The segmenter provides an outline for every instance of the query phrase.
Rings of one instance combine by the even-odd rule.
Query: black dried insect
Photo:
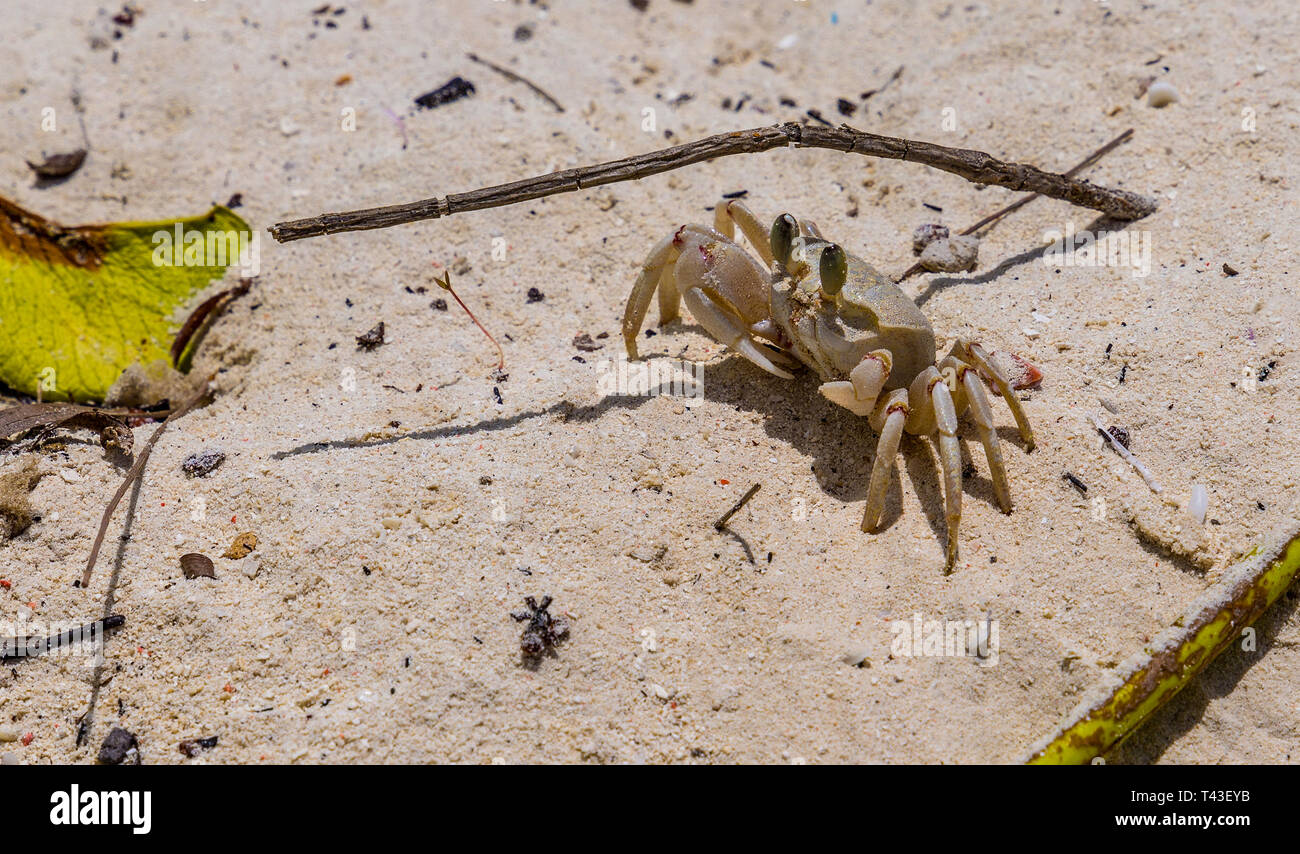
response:
[[[597,350],[602,349],[603,345],[596,344],[589,333],[584,332],[574,337],[573,342],[573,346],[578,349],[585,352],[593,352]]]
[[[362,335],[355,337],[358,348],[368,352],[373,350],[385,343],[385,324],[381,321],[374,327]]]
[[[470,82],[459,76],[456,76],[443,85],[414,99],[417,106],[421,108],[432,109],[467,97],[476,91],[475,86]]]
[[[180,752],[188,757],[193,758],[203,751],[211,749],[217,746],[220,737],[214,736],[203,737],[181,741],[178,746]]]
[[[537,287],[530,287],[527,293],[527,301],[529,304],[543,301],[545,298],[544,294]]]
[[[519,622],[528,622],[521,635],[520,642],[521,650],[526,658],[536,658],[549,651],[554,655],[554,649],[563,638],[568,634],[569,628],[568,620],[563,616],[553,617],[548,610],[553,598],[548,595],[542,598],[540,605],[531,595],[523,599],[528,609],[510,613],[512,618]]]

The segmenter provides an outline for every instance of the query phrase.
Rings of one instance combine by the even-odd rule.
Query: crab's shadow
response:
[[[761,414],[765,433],[810,457],[810,474],[823,493],[846,504],[865,500],[878,437],[866,420],[831,403],[818,392],[818,378],[805,368],[797,371],[794,381],[768,375],[741,357],[732,355],[703,365],[702,397],[732,410]],[[637,409],[654,397],[673,393],[666,384],[643,395],[606,396],[594,404],[579,406],[565,400],[547,407],[464,425],[451,425],[361,440],[341,439],[309,443],[271,454],[273,460],[345,450],[387,446],[404,441],[437,441],[512,430],[539,419],[559,417],[576,432],[616,409]],[[889,529],[902,515],[901,473],[905,471],[937,539],[947,538],[941,471],[932,441],[904,434],[878,531]],[[963,494],[996,508],[996,499],[989,478],[974,474],[971,451],[984,455],[973,426],[964,418],[959,431],[963,469]],[[1023,447],[1014,426],[1001,426],[998,431],[1004,447]],[[676,322],[665,327],[670,339],[700,328]],[[803,483],[791,483],[789,499],[799,498]],[[646,351],[641,358],[676,358],[667,353]]]
[[[863,417],[857,416],[825,399],[818,390],[819,381],[810,371],[800,370],[792,382],[763,373],[742,358],[734,356],[705,366],[703,387],[705,399],[742,412],[753,412],[763,416],[763,429],[769,436],[806,454],[810,459],[810,472],[821,492],[846,504],[865,501],[871,470],[876,457],[878,436]],[[947,534],[940,462],[932,439],[903,434],[878,531],[891,527],[901,517],[903,501],[901,479],[905,473],[936,537],[945,541]],[[963,419],[959,431],[963,471],[963,495],[997,508],[996,497],[989,477],[973,472],[972,449],[983,458],[983,452],[974,425]],[[999,436],[1004,446],[1023,447],[1014,427],[999,428]],[[791,484],[793,499],[801,485]]]

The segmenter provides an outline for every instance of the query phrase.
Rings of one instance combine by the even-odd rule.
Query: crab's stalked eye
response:
[[[776,261],[785,267],[789,264],[793,241],[799,232],[799,226],[794,217],[787,213],[779,216],[773,223],[770,234],[770,240],[772,253]]]
[[[821,252],[819,265],[820,287],[822,294],[827,297],[834,297],[844,286],[847,276],[847,256],[842,247],[837,244],[829,244]]]

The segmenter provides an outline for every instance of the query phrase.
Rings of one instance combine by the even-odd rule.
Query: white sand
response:
[[[1152,239],[1150,275],[1103,267],[1053,268],[1030,256],[1047,229],[1087,228],[1091,212],[1039,200],[992,231],[975,275],[910,279],[945,346],[960,331],[1038,364],[1046,381],[1025,399],[1040,447],[1026,455],[1004,406],[996,403],[1016,507],[999,514],[973,426],[963,428],[967,478],[958,572],[944,577],[942,497],[931,446],[908,438],[881,534],[858,531],[875,437],[864,422],[822,400],[811,377],[784,383],[727,354],[690,322],[642,339],[643,353],[704,363],[705,400],[601,398],[597,363],[621,352],[617,324],[637,267],[652,243],[737,189],[765,220],[785,209],[815,219],[825,233],[892,274],[909,266],[911,229],[932,220],[963,228],[1014,197],[918,166],[812,151],[779,151],[444,221],[263,248],[263,276],[205,343],[206,360],[223,366],[218,401],[169,430],[150,461],[125,544],[110,539],[90,590],[74,589],[102,508],[123,474],[90,442],[51,456],[33,500],[43,519],[0,550],[0,619],[93,619],[108,596],[128,623],[109,642],[93,730],[80,748],[73,741],[94,681],[84,659],[57,656],[0,670],[0,733],[34,735],[0,748],[21,762],[89,762],[113,724],[137,733],[146,762],[1010,762],[1075,704],[1078,694],[1155,634],[1300,496],[1300,405],[1294,361],[1297,117],[1293,101],[1298,9],[1286,3],[762,3],[652,1],[644,15],[623,3],[349,2],[336,30],[312,25],[311,3],[141,3],[145,15],[108,50],[90,50],[86,4],[56,0],[7,9],[8,37],[0,50],[4,195],[64,223],[190,215],[241,191],[250,224],[444,194],[656,148],[710,134],[822,112],[905,72],[848,122],[877,132],[919,138],[1063,170],[1128,126],[1136,137],[1088,173],[1092,180],[1159,196],[1160,211],[1134,227]],[[1113,761],[1288,762],[1297,750],[1300,621],[1290,598],[1261,624],[1260,652],[1229,652]],[[965,658],[890,657],[891,620],[996,618],[1001,651],[994,667]],[[1195,482],[1208,487],[1210,525],[1164,506],[1082,419],[1088,410],[1132,429],[1133,447],[1181,508]],[[519,664],[520,597],[547,593],[572,621],[571,637],[533,671]],[[432,267],[459,256],[471,265],[457,289],[505,346],[504,405],[493,401],[493,348],[459,310],[432,312]],[[80,174],[56,188],[34,189],[24,159],[79,143],[67,96],[82,91],[93,152]],[[1126,513],[1148,529],[1189,540],[1215,563],[1207,573],[1140,541]],[[410,115],[410,100],[459,73],[479,88],[473,99]],[[240,531],[257,532],[262,571],[251,579],[219,556]],[[467,49],[509,66],[551,92],[566,112],[462,57]],[[229,460],[207,480],[186,480],[179,463],[203,447],[223,447]],[[1151,74],[1174,83],[1182,100],[1159,111],[1133,96]],[[182,579],[176,559],[196,549],[216,558],[218,581]],[[756,481],[764,487],[721,535],[711,523]],[[382,319],[390,344],[362,354],[351,341]],[[218,748],[187,761],[178,741],[218,734]],[[64,114],[57,142],[38,129],[44,105]],[[573,349],[577,333],[610,333],[596,354]],[[1238,381],[1269,361],[1277,366],[1251,394]],[[1061,479],[1068,469],[1089,485],[1087,500]],[[357,132],[339,130],[346,107],[357,109]],[[385,107],[405,116],[408,149]],[[641,130],[644,108],[656,110],[656,132]],[[840,661],[854,649],[870,667]]]

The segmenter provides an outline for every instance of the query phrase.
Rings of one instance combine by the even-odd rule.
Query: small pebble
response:
[[[186,458],[182,464],[182,470],[188,477],[205,477],[219,467],[226,459],[224,452],[218,449],[206,449],[202,451],[192,454]]]
[[[1158,81],[1150,85],[1147,91],[1148,105],[1155,108],[1162,108],[1180,100],[1179,93],[1173,85],[1165,81]]]
[[[244,558],[257,548],[260,539],[252,532],[245,532],[236,536],[227,550],[221,556],[226,559],[235,560]]]
[[[5,743],[17,741],[19,737],[19,733],[16,727],[9,726],[0,727],[0,742],[5,742]]]
[[[261,561],[259,557],[255,555],[250,555],[239,561],[238,568],[241,573],[249,579],[253,579],[259,574],[261,566]]]
[[[6,752],[0,755],[0,765],[19,765],[20,761],[17,755],[12,752]]]
[[[130,764],[139,764],[139,756],[137,750],[138,743],[137,738],[134,734],[120,727],[114,727],[105,738],[98,754],[99,764],[116,765],[120,764],[130,756],[134,754],[134,761]]]
[[[846,649],[840,659],[846,664],[857,667],[869,666],[869,649],[864,645],[853,645]]]
[[[928,272],[963,272],[973,270],[978,260],[979,239],[971,235],[955,235],[945,239],[941,238],[929,243],[920,254],[919,263]]]

